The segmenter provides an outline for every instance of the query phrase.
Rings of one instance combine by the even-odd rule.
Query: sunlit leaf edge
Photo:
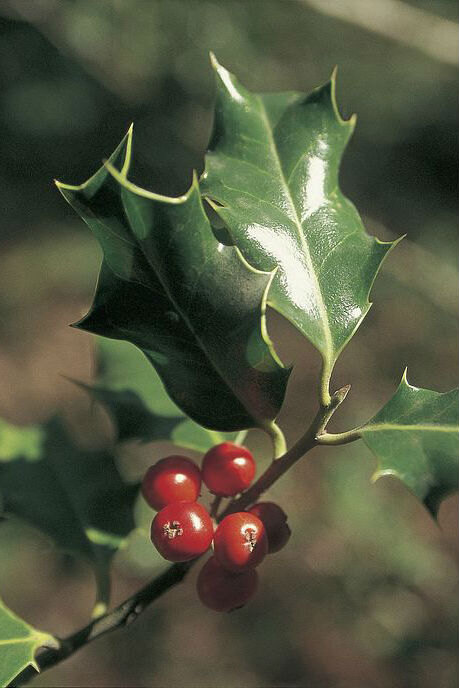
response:
[[[437,518],[440,505],[443,500],[450,495],[458,491],[459,485],[459,388],[454,388],[443,393],[414,386],[409,383],[408,379],[407,368],[405,368],[399,385],[395,393],[387,403],[366,424],[359,428],[359,433],[365,443],[377,460],[377,466],[371,477],[371,481],[374,485],[379,479],[386,477],[395,478],[401,482],[416,498],[420,500],[435,519]],[[440,398],[455,394],[456,404],[458,412],[457,424],[447,428],[448,432],[455,433],[458,437],[458,448],[457,457],[456,480],[455,485],[445,489],[440,489],[439,493],[435,488],[433,495],[426,491],[426,495],[422,495],[408,483],[396,468],[382,468],[382,461],[376,450],[366,441],[366,436],[371,432],[373,421],[379,417],[390,403],[403,390],[418,392],[431,392]],[[411,426],[416,429],[417,423]],[[435,425],[431,429],[435,431]]]
[[[383,241],[367,233],[360,218],[363,235],[373,238],[375,245],[385,248],[378,266],[372,278],[367,284],[366,297],[366,303],[362,305],[360,317],[339,347],[327,347],[326,351],[321,349],[308,334],[289,316],[289,312],[268,295],[267,304],[283,316],[305,336],[318,350],[322,359],[321,384],[321,400],[324,405],[329,404],[330,399],[328,387],[335,363],[340,355],[360,326],[372,305],[370,294],[383,263],[389,254],[404,237],[404,235],[393,241]],[[357,118],[354,113],[347,121],[340,114],[337,102],[336,91],[337,67],[335,67],[329,80],[309,93],[291,93],[291,100],[288,105],[289,108],[296,100],[307,98],[322,90],[327,90],[336,121],[340,126],[349,131],[345,146],[347,144],[354,130]],[[213,53],[210,53],[211,63],[215,74],[217,86],[221,80],[229,90],[228,84],[236,77],[220,64]],[[224,218],[225,204],[215,203],[212,198],[212,194],[204,191],[204,198],[226,225],[228,231],[233,243],[238,244]],[[354,204],[344,195],[338,182],[337,189],[348,204],[355,208]],[[272,94],[251,92],[251,95],[262,98]],[[207,164],[200,179],[205,181],[207,174]],[[212,146],[212,138],[209,145]]]
[[[2,598],[0,596],[0,687],[4,688],[10,684],[27,666],[31,666],[39,673],[39,668],[35,658],[37,650],[43,647],[57,648],[59,644],[58,640],[50,634],[38,630],[33,627],[7,607]],[[6,665],[2,659],[2,646],[4,647],[13,644],[25,644],[25,656],[14,667]],[[12,640],[2,637],[2,617],[19,626],[24,630],[29,634]]]

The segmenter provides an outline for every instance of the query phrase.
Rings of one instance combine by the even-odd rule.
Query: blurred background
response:
[[[342,164],[342,187],[362,212],[368,231],[385,240],[408,234],[386,262],[371,294],[375,305],[338,363],[334,388],[352,382],[352,392],[332,424],[339,431],[368,419],[393,393],[406,365],[411,383],[444,392],[457,384],[457,179],[457,2],[448,0],[0,0],[0,114],[1,136],[0,201],[2,213],[0,236],[0,416],[18,424],[41,422],[59,410],[81,442],[97,447],[107,440],[107,423],[92,412],[85,397],[65,377],[90,381],[94,366],[92,337],[67,327],[85,313],[90,303],[101,256],[95,241],[54,187],[53,177],[72,184],[85,180],[116,147],[132,120],[135,124],[133,180],[157,192],[176,196],[188,188],[193,168],[200,171],[212,121],[213,81],[207,51],[211,51],[252,90],[310,90],[326,80],[338,64],[338,99],[343,116],[358,112],[358,126]],[[229,688],[279,686],[325,688],[449,688],[456,684],[457,554],[456,496],[444,501],[438,526],[402,485],[388,478],[370,485],[375,460],[360,443],[313,452],[268,493],[288,511],[293,535],[286,549],[262,566],[259,595],[244,610],[221,616],[203,608],[195,596],[193,571],[185,583],[160,600],[129,629],[107,636],[34,681],[35,686],[151,686],[155,688]],[[8,605],[38,627],[63,636],[87,621],[95,591],[89,568],[53,550],[39,533],[9,521],[0,527],[0,590]],[[301,433],[314,412],[318,354],[281,319],[270,314],[270,330],[284,361],[296,364],[280,422],[291,442]],[[114,601],[119,601],[142,585],[161,564],[149,553],[133,551],[117,558],[114,567]],[[165,449],[151,445],[117,447],[120,463],[136,478]],[[264,468],[270,448],[255,431],[247,439]]]

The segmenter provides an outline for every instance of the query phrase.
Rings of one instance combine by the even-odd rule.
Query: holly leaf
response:
[[[392,398],[360,431],[363,440],[378,458],[379,466],[373,477],[374,481],[383,476],[390,475],[398,478],[423,502],[433,515],[437,513],[441,500],[450,493],[458,489],[459,459],[459,402],[457,389],[444,393],[437,392],[412,386],[407,382],[406,370],[398,389]]]
[[[266,302],[287,318],[321,353],[323,360],[322,402],[329,403],[328,383],[335,361],[369,310],[369,292],[382,262],[393,244],[382,242],[366,233],[356,208],[342,193],[338,184],[338,172],[342,155],[355,126],[355,116],[346,122],[339,116],[335,95],[335,75],[324,85],[308,95],[290,92],[264,95],[250,92],[212,56],[217,85],[214,128],[200,185],[204,196],[223,221],[229,233],[228,242],[237,246],[249,263],[260,270],[270,271],[277,268]]]
[[[125,339],[139,347],[156,369],[170,397],[188,416],[201,425],[215,430],[232,431],[255,426],[264,427],[276,417],[282,403],[289,374],[277,357],[266,332],[265,319],[265,301],[274,274],[251,269],[236,248],[217,243],[203,208],[196,178],[187,194],[178,198],[169,198],[149,192],[131,183],[127,178],[131,154],[132,127],[127,136],[103,168],[81,186],[58,185],[63,195],[87,223],[102,246],[104,259],[92,308],[86,317],[77,324],[79,328],[115,339]]]
[[[11,611],[0,598],[0,687],[5,688],[21,672],[31,664],[39,672],[38,666],[35,661],[35,655],[38,649],[45,646],[50,647],[58,647],[58,641],[50,635],[35,629]]]
[[[98,338],[97,347],[97,370],[95,382],[90,385],[83,385],[93,396],[107,408],[117,428],[118,441],[137,439],[144,442],[169,440],[180,446],[201,452],[205,452],[213,445],[236,438],[236,433],[223,433],[207,429],[186,418],[181,410],[172,401],[167,394],[159,376],[152,367],[145,356],[138,348],[127,342]]]
[[[53,419],[41,428],[19,428],[2,422],[0,436],[0,501],[5,515],[13,515],[29,523],[43,532],[62,550],[86,558],[93,565],[98,586],[98,593],[95,614],[103,612],[108,602],[109,594],[109,568],[110,560],[134,526],[132,510],[138,486],[126,485],[119,474],[112,455],[102,451],[93,452],[79,448],[75,445],[58,419]],[[6,446],[1,442],[6,435],[7,441]],[[11,437],[16,437],[15,444],[11,444]],[[25,438],[23,443],[19,439],[22,434]]]

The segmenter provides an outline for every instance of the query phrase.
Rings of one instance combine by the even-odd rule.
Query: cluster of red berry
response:
[[[230,442],[225,442],[214,447],[205,454],[201,470],[187,457],[173,455],[162,459],[148,469],[142,483],[142,492],[149,505],[158,512],[153,520],[151,528],[151,540],[162,556],[169,561],[178,562],[188,561],[202,555],[213,544],[214,553],[200,571],[197,584],[198,594],[203,604],[217,611],[228,611],[243,606],[255,593],[258,583],[258,575],[255,569],[267,554],[279,551],[286,543],[290,535],[286,514],[279,506],[271,502],[259,502],[248,510],[230,514],[224,517],[214,532],[214,525],[210,514],[197,500],[200,495],[202,481],[216,497],[232,497],[248,488],[252,482],[255,474],[255,462],[250,450]]]

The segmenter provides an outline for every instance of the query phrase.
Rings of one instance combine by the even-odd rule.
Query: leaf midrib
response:
[[[16,638],[0,640],[0,646],[3,646],[15,644],[23,644],[27,645],[39,643],[38,644],[39,647],[41,641],[40,638],[36,638],[32,633],[27,636]]]
[[[459,433],[459,426],[440,425],[432,424],[407,424],[385,423],[380,423],[372,425],[370,424],[361,430],[362,433],[392,430],[425,431],[431,432],[433,431],[438,432],[455,433]]]
[[[332,335],[327,310],[317,274],[316,274],[309,247],[303,235],[303,228],[292,196],[284,173],[270,123],[267,114],[265,106],[261,98],[257,96],[261,116],[265,125],[268,135],[269,143],[278,171],[285,197],[293,213],[293,218],[289,218],[295,224],[301,244],[305,258],[316,287],[317,303],[319,310],[321,328],[323,332],[326,351],[322,352],[324,357],[332,361],[334,352]]]

